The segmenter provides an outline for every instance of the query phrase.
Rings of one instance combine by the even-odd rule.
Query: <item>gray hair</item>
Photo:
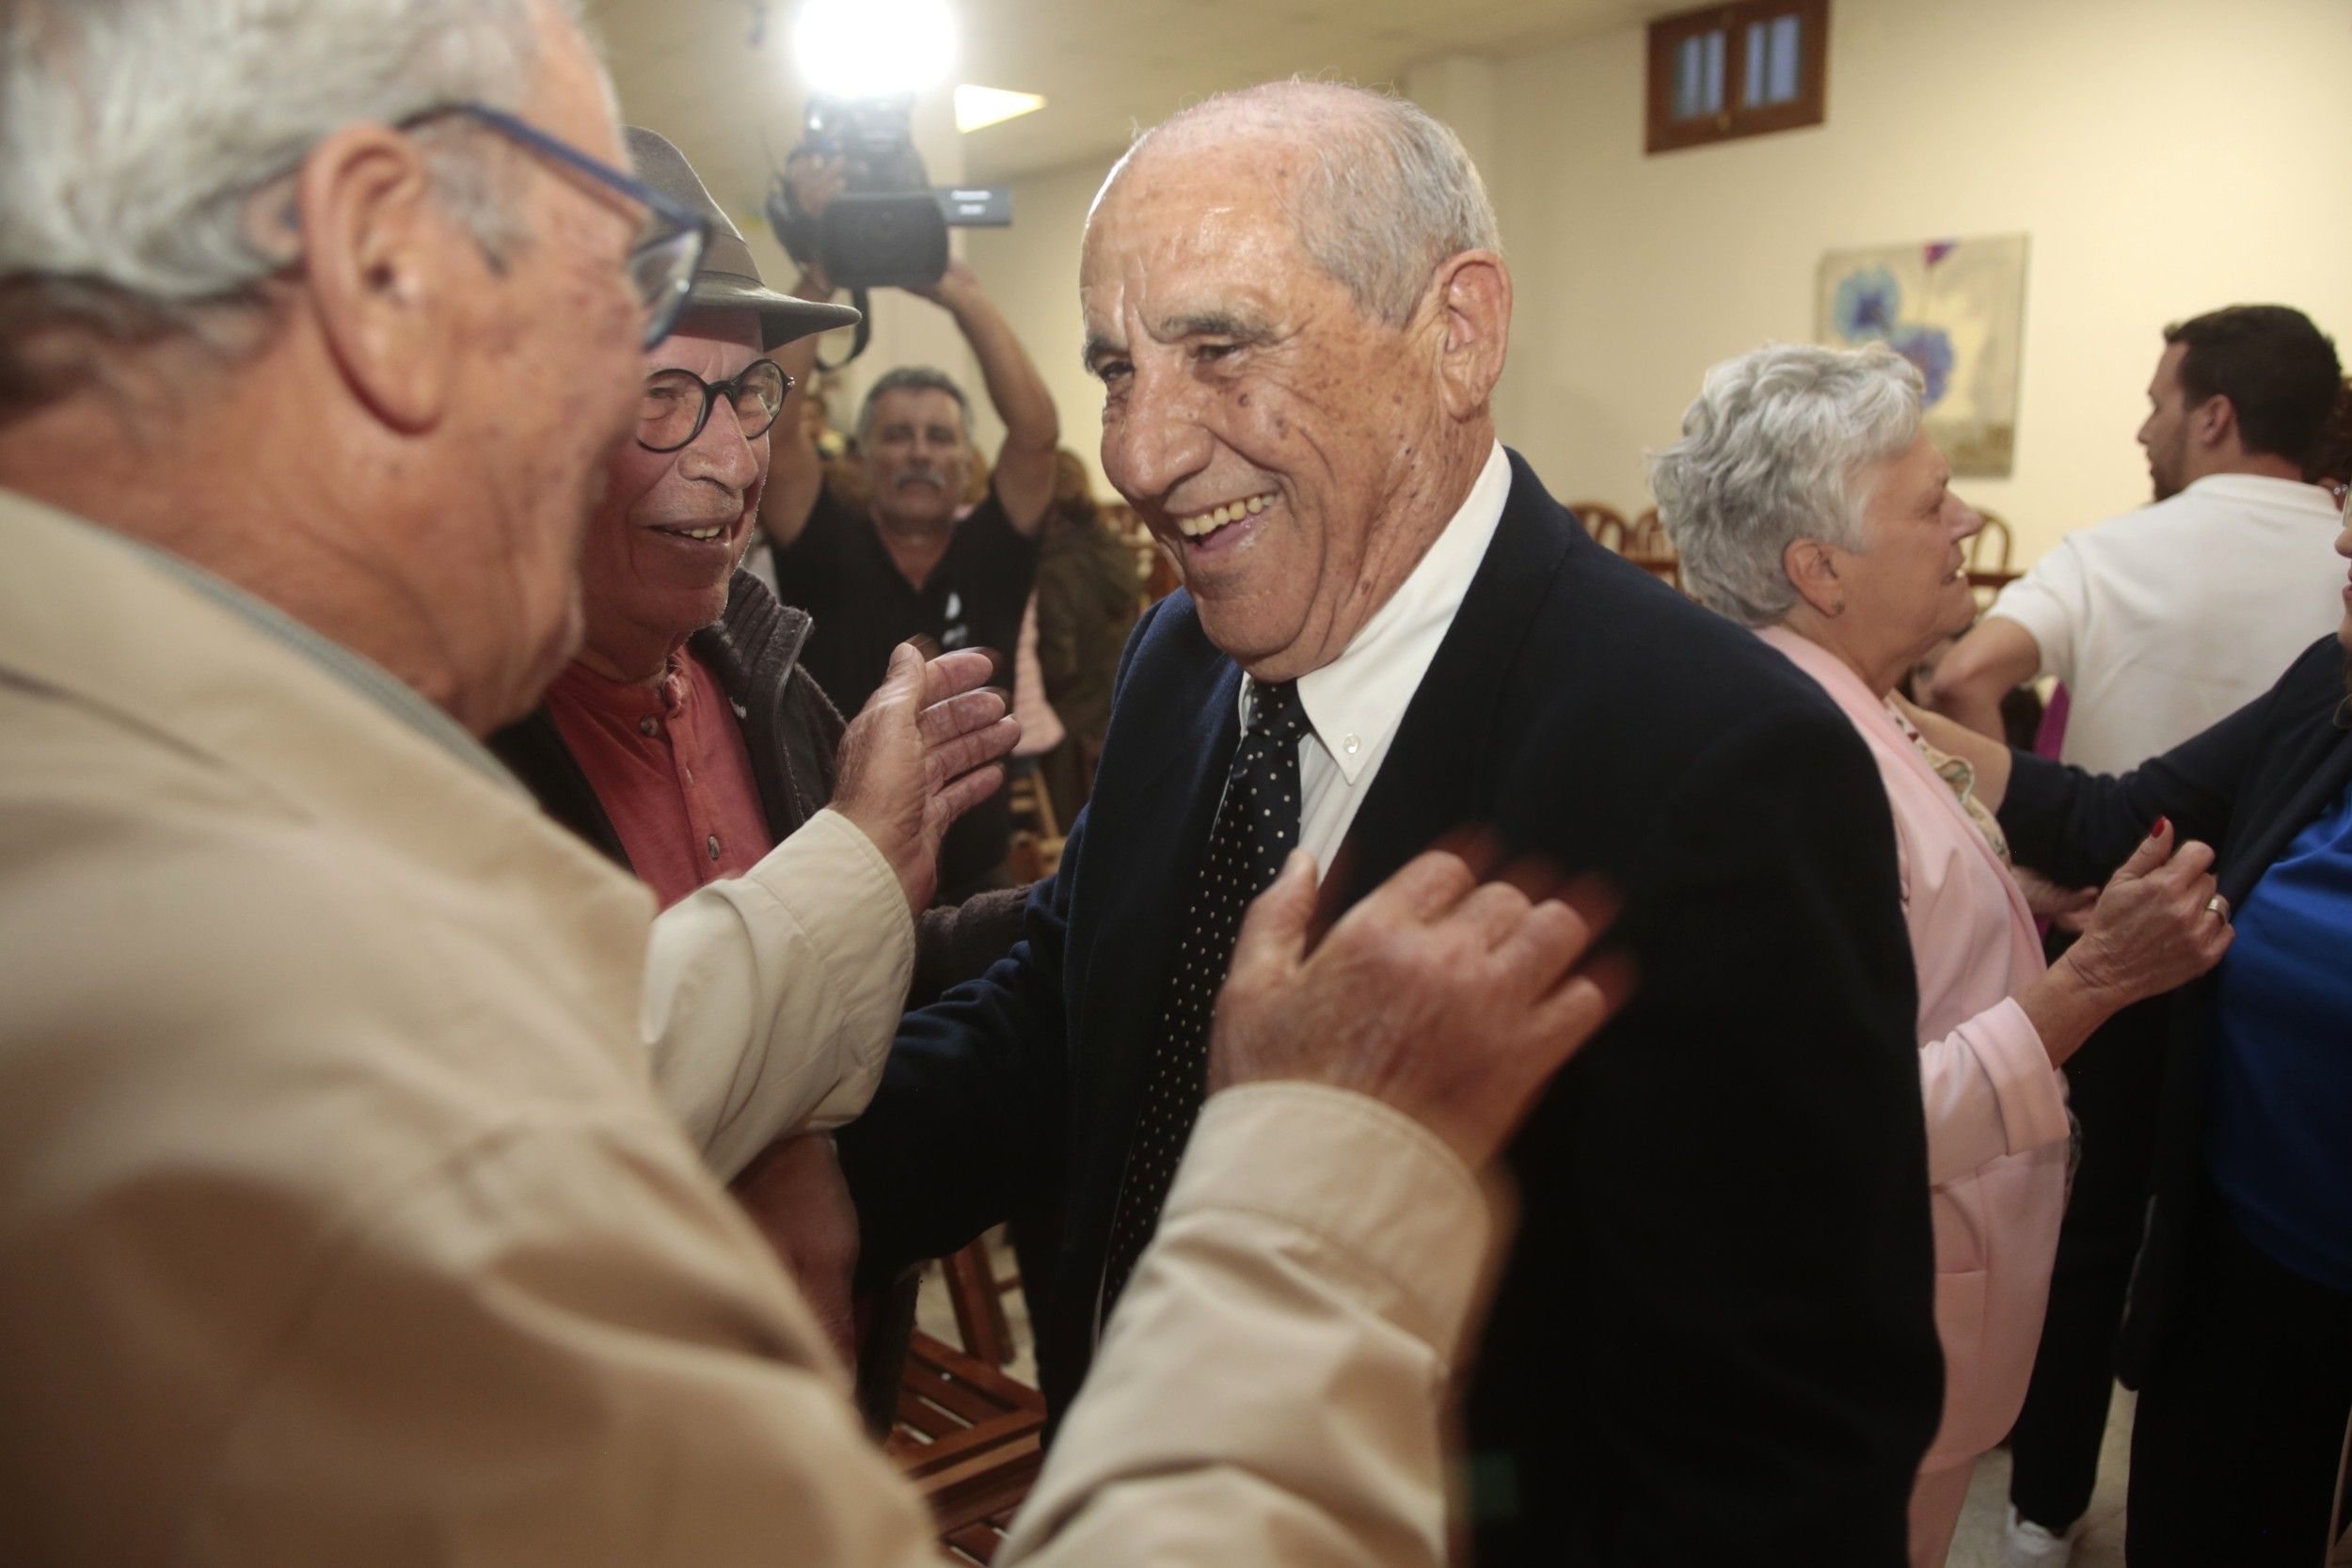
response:
[[[961,435],[967,446],[972,440],[970,407],[967,397],[955,381],[943,371],[929,366],[914,365],[894,368],[878,378],[868,388],[862,403],[856,433],[861,448],[865,446],[873,423],[880,398],[893,391],[937,391],[950,396],[958,406]]]
[[[1312,163],[1289,195],[1289,214],[1302,246],[1321,269],[1344,285],[1362,312],[1395,326],[1408,320],[1439,263],[1465,250],[1501,251],[1498,222],[1482,179],[1455,132],[1417,105],[1389,93],[1343,84],[1293,79],[1212,96],[1140,135],[1120,167],[1157,139],[1200,131],[1223,119],[1296,132]]]
[[[538,22],[532,0],[0,0],[0,371],[7,378],[16,341],[27,331],[66,320],[121,335],[157,325],[192,328],[210,308],[243,298],[286,264],[250,212],[255,193],[294,169],[317,141],[346,123],[396,121],[434,105],[469,99],[512,108],[538,70]],[[461,137],[458,121],[429,143],[438,193],[493,253],[511,239],[479,138]],[[579,0],[554,0],[555,12],[577,17]]]
[[[1916,437],[1923,415],[1923,382],[1915,367],[1882,344],[1852,350],[1772,343],[1712,367],[1682,422],[1682,439],[1649,456],[1651,482],[1662,522],[1680,555],[1684,583],[1698,601],[1751,627],[1777,624],[1798,601],[1782,562],[1788,545],[1807,537],[1858,551],[1869,496],[1861,475],[1869,465],[1902,454]]]

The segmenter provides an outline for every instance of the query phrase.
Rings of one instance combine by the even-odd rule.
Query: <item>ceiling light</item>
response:
[[[1041,109],[1047,102],[1041,95],[967,84],[955,87],[953,95],[955,120],[959,133],[968,133]]]
[[[922,91],[945,79],[954,60],[957,40],[955,19],[946,0],[804,0],[792,31],[792,52],[798,69],[818,92],[843,97],[864,98]]]

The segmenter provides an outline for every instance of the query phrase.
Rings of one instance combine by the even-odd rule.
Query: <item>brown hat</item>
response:
[[[709,242],[689,293],[690,308],[747,309],[759,314],[767,350],[797,339],[857,323],[860,313],[849,307],[802,300],[765,288],[747,243],[677,149],[660,135],[643,128],[626,127],[623,139],[637,176],[663,195],[703,214],[710,223]]]

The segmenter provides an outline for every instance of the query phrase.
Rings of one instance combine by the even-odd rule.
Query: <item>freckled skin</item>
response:
[[[1434,288],[1402,326],[1373,319],[1302,249],[1286,212],[1284,193],[1309,156],[1294,128],[1242,124],[1163,138],[1138,150],[1101,197],[1086,235],[1080,294],[1104,389],[1104,473],[1179,558],[1209,637],[1261,679],[1289,679],[1330,662],[1405,579],[1473,483],[1494,438],[1485,405],[1456,414],[1441,399],[1438,366],[1447,332],[1446,306]],[[1274,502],[1205,549],[1184,537],[1173,520],[1260,495]]]

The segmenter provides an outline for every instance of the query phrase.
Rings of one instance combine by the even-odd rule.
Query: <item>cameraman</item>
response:
[[[945,650],[979,645],[1011,657],[1037,568],[1040,531],[1055,485],[1058,420],[1050,394],[1027,354],[964,263],[956,259],[937,284],[906,289],[949,311],[977,359],[986,390],[1006,432],[984,499],[960,518],[959,506],[975,459],[966,396],[946,373],[927,367],[896,368],[876,380],[862,406],[856,435],[866,497],[857,502],[832,487],[795,409],[777,421],[773,472],[759,509],[779,596],[815,618],[801,661],[843,713],[856,712],[882,682],[892,647],[914,636],[930,637]],[[947,903],[1007,882],[1002,869],[1012,832],[1009,806],[1003,792],[972,811],[949,832],[942,856],[939,896]],[[814,218],[845,188],[840,160],[800,153],[787,169],[797,203]],[[817,341],[805,338],[773,356],[800,388],[810,385]],[[836,291],[813,265],[792,290],[801,298],[829,302]]]

